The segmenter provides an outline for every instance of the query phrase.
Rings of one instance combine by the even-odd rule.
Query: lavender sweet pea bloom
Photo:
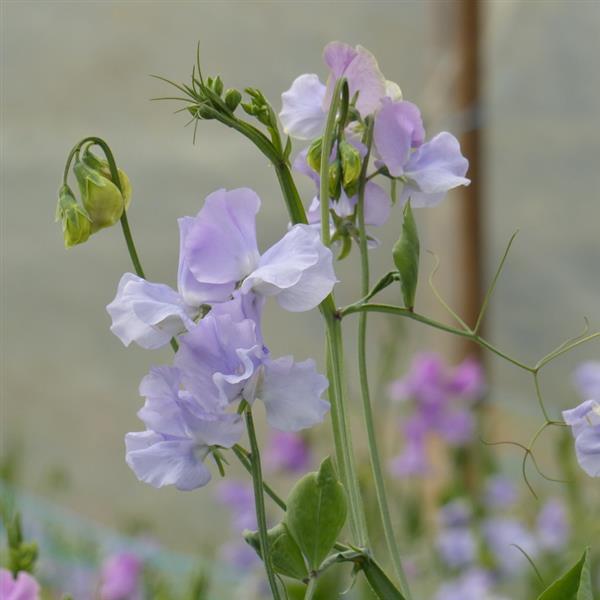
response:
[[[100,598],[102,600],[137,600],[141,599],[142,587],[142,580],[141,580],[143,565],[141,560],[136,556],[130,553],[121,553],[110,557],[105,561],[102,567]]]
[[[167,285],[149,282],[131,273],[126,273],[121,277],[115,299],[107,306],[107,311],[112,319],[111,331],[127,346],[133,341],[145,349],[155,349],[168,343],[171,338],[194,327],[194,319],[197,315],[197,310],[186,304],[179,295]]]
[[[563,411],[563,418],[566,424],[571,426],[572,432],[575,439],[575,447],[577,459],[581,467],[586,473],[592,477],[600,477],[600,402],[590,399],[573,409]]]
[[[232,516],[232,527],[238,534],[247,529],[256,530],[257,526],[254,499],[254,495],[252,486],[241,481],[231,480],[220,482],[217,489],[217,497],[220,502],[230,509]]]
[[[502,600],[492,593],[493,582],[493,578],[490,573],[478,568],[473,568],[451,581],[444,583],[439,589],[434,600]]]
[[[3,600],[39,600],[41,588],[37,582],[28,572],[20,571],[14,579],[11,572],[4,568],[0,570],[0,597]]]
[[[174,485],[181,490],[190,490],[205,485],[211,478],[210,472],[203,462],[210,452],[212,446],[231,447],[240,439],[243,427],[239,415],[223,413],[218,410],[218,399],[207,390],[197,399],[187,391],[181,390],[181,375],[177,369],[170,367],[158,367],[153,369],[140,385],[140,393],[146,396],[146,404],[137,414],[147,427],[146,431],[126,434],[126,461],[139,479],[155,487]]]
[[[261,256],[256,244],[255,218],[260,205],[260,199],[251,189],[243,188],[229,191],[220,190],[208,196],[203,207],[192,222],[187,222],[181,260],[185,267],[186,278],[182,286],[182,295],[186,297],[188,287],[193,287],[196,300],[210,303],[226,301],[238,286],[243,294],[253,292],[265,296],[275,296],[281,306],[290,311],[305,311],[316,307],[331,291],[337,280],[334,275],[331,251],[322,244],[316,231],[307,225],[294,225],[284,237]]]
[[[215,399],[222,411],[230,404],[242,398],[251,404],[258,398],[265,404],[268,423],[274,428],[285,431],[295,431],[320,423],[329,408],[329,403],[320,397],[328,386],[327,379],[318,373],[312,360],[297,363],[289,356],[272,360],[258,336],[256,324],[248,319],[236,322],[228,315],[213,316],[209,313],[194,330],[181,338],[180,348],[175,358],[175,366],[180,369],[182,380],[187,390],[200,399],[205,394]]]
[[[439,532],[436,540],[436,548],[442,559],[447,566],[454,569],[464,567],[470,564],[475,560],[477,551],[477,544],[474,536],[468,527],[450,527],[444,529]]]
[[[509,518],[495,517],[487,520],[483,525],[483,534],[486,542],[497,562],[500,572],[506,575],[517,574],[527,567],[527,558],[514,546],[516,545],[523,549],[530,557],[535,558],[539,548],[535,538],[520,522],[515,519]]]

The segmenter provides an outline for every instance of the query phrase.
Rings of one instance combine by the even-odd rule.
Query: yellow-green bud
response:
[[[56,213],[56,222],[61,221],[65,247],[68,248],[87,241],[91,233],[91,220],[84,208],[79,205],[71,190],[67,185],[63,185],[59,191],[59,195]]]
[[[82,161],[84,162],[93,169],[97,170],[105,177],[114,183],[108,162],[104,159],[102,159],[93,154],[88,148],[82,153]],[[129,208],[132,196],[132,189],[130,181],[126,173],[121,169],[117,168],[118,175],[124,201],[125,211]]]
[[[313,141],[309,147],[307,154],[307,162],[310,167],[318,173],[320,172],[320,168],[322,149],[322,138],[318,138]]]
[[[351,188],[355,185],[359,178],[361,169],[361,157],[359,152],[353,145],[343,140],[339,145],[339,154],[341,162],[341,166],[343,175],[342,183],[344,188],[347,189]]]
[[[240,92],[236,89],[227,89],[224,95],[224,100],[228,108],[233,112],[235,111],[241,100],[242,96]]]
[[[339,200],[341,193],[342,187],[341,164],[339,160],[335,160],[332,164],[329,165],[329,175],[328,179],[329,187],[329,194],[331,198],[335,200]]]
[[[79,187],[83,206],[92,220],[91,233],[94,233],[103,228],[112,226],[118,222],[125,207],[124,197],[110,178],[106,176],[102,170],[90,166],[90,161],[77,160],[73,168]]]

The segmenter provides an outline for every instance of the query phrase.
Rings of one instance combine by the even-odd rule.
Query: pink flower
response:
[[[140,583],[142,567],[142,562],[138,557],[130,553],[120,553],[109,557],[104,563],[102,569],[102,583],[100,593],[101,600],[137,600],[140,595]]]
[[[40,587],[36,580],[31,575],[26,572],[22,571],[18,573],[15,580],[11,572],[5,569],[0,569],[0,597],[3,600],[38,600],[40,597]]]

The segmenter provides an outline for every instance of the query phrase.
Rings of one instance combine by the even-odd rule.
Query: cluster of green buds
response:
[[[67,248],[85,242],[91,235],[104,228],[115,225],[129,206],[132,194],[129,178],[121,169],[111,169],[109,162],[96,156],[91,150],[94,141],[82,146],[78,145],[70,155],[63,184],[60,188],[55,220],[62,223],[64,242]],[[66,180],[70,159],[75,158],[72,170],[77,181],[81,202],[79,202]],[[113,176],[113,173],[118,175],[118,183]]]

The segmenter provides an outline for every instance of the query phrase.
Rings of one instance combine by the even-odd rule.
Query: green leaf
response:
[[[589,549],[586,549],[581,558],[569,571],[550,585],[538,598],[538,600],[593,600]]]
[[[406,600],[403,595],[394,585],[376,562],[368,558],[361,566],[367,580],[370,586],[379,599],[384,600]]]
[[[393,247],[393,259],[401,278],[401,286],[405,307],[411,309],[414,307],[415,296],[418,278],[420,247],[417,229],[409,200],[404,209],[404,218],[400,237]]]
[[[300,549],[290,534],[285,524],[280,523],[267,532],[269,549],[271,557],[273,568],[279,573],[298,580],[302,581],[309,575]],[[258,532],[247,532],[243,533],[246,541],[257,553],[262,558],[260,550],[260,542]]]
[[[284,521],[288,528],[290,533],[307,559],[310,569],[316,570],[332,548],[340,531],[345,523],[347,514],[347,503],[345,490],[337,479],[330,457],[322,462],[318,473],[310,473],[306,475],[297,482],[291,491],[287,503],[287,510]]]

